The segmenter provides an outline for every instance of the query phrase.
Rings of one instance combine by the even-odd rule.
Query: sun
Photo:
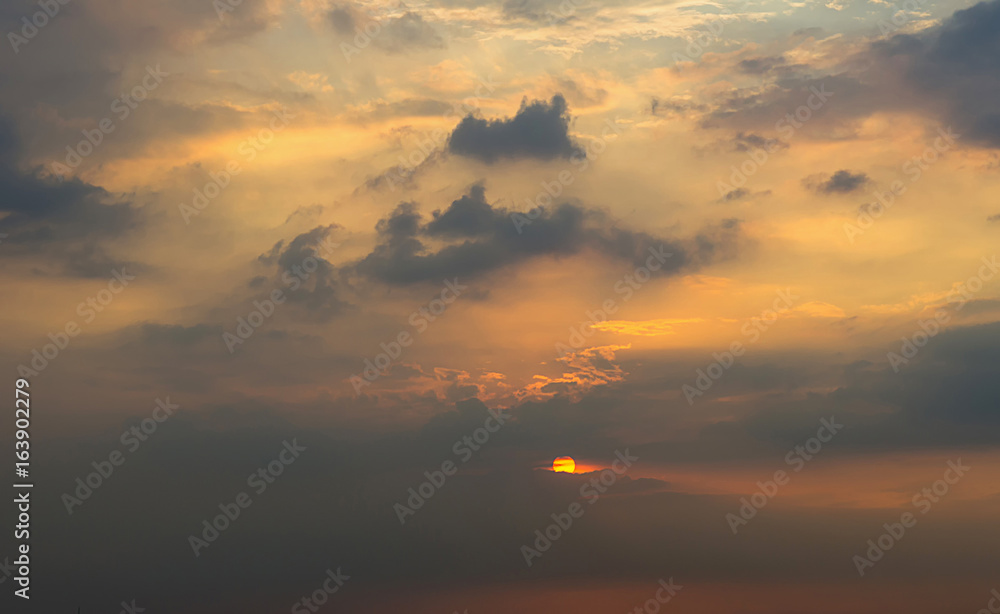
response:
[[[552,469],[555,472],[566,472],[571,473],[575,472],[576,465],[574,459],[568,456],[564,456],[554,459]]]

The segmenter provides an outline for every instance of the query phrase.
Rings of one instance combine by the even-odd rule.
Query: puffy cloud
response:
[[[488,204],[483,186],[477,185],[443,211],[435,211],[432,220],[425,222],[414,203],[401,203],[391,215],[378,223],[379,242],[372,252],[352,266],[357,273],[384,283],[400,285],[457,277],[464,279],[479,276],[541,256],[568,256],[591,250],[605,257],[642,265],[655,252],[663,263],[659,275],[669,275],[733,253],[739,236],[738,221],[729,221],[690,240],[655,237],[646,233],[614,228],[606,214],[567,203],[537,213],[536,219]],[[428,240],[452,240],[443,246],[430,246]]]
[[[488,120],[470,115],[465,117],[454,130],[449,139],[449,150],[455,154],[472,158],[490,164],[505,159],[532,158],[547,160],[560,158],[585,157],[584,151],[569,135],[570,118],[565,99],[562,95],[555,95],[550,102],[536,101],[528,103],[526,98],[513,118]]]

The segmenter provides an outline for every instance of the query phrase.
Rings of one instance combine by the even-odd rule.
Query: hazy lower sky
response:
[[[301,0],[7,0],[0,16],[0,315],[3,373],[29,380],[32,395],[33,597],[14,611],[116,612],[132,601],[149,612],[599,613],[603,612],[917,614],[999,611],[1000,430],[1000,2],[680,2],[528,0],[410,2]],[[576,473],[551,471],[554,458],[573,457]],[[111,476],[86,481],[118,452]],[[213,518],[231,516],[211,541]]]

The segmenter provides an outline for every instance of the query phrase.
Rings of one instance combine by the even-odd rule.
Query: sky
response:
[[[601,612],[919,614],[1000,612],[1000,468],[1000,203],[1000,1],[647,2],[638,0],[450,0],[409,2],[308,0],[6,0],[0,11],[0,173],[0,364],[9,381],[31,384],[31,603],[13,596],[15,541],[4,540],[0,582],[19,612],[150,612],[596,613]],[[557,457],[575,459],[574,472],[551,470]],[[4,447],[15,450],[14,428],[3,427]]]

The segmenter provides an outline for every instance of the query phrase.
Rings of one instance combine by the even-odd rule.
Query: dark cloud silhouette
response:
[[[821,98],[814,94],[825,90],[837,103],[818,107],[802,130],[821,132],[878,112],[915,111],[935,117],[958,133],[963,141],[989,147],[1000,147],[1000,70],[994,60],[1000,47],[1000,0],[991,0],[957,12],[937,26],[928,28],[916,34],[899,34],[872,43],[866,50],[848,59],[834,73],[823,75],[818,70],[804,71],[802,75],[785,75],[767,92],[736,89],[720,94],[701,123],[706,127],[730,126],[745,129],[766,129],[776,127],[775,120],[806,103],[812,91],[814,103]]]
[[[22,169],[18,164],[20,142],[10,122],[0,117],[0,211],[8,214],[0,220],[0,234],[4,234],[5,255],[30,258],[32,270],[39,272],[80,277],[102,277],[110,275],[112,269],[128,263],[108,256],[107,244],[138,226],[144,219],[142,213],[128,202],[121,202],[103,189],[75,178],[63,181],[43,174],[40,169]]]
[[[1000,0],[992,0],[956,12],[939,27],[916,36],[898,35],[886,43],[875,45],[875,50],[888,57],[903,56],[910,60],[907,78],[917,89],[943,98],[947,107],[947,120],[953,123],[958,131],[974,141],[994,147],[1000,145],[1000,71],[995,60],[1000,50]]]
[[[491,164],[503,159],[533,158],[547,160],[560,158],[585,157],[584,151],[569,135],[570,118],[565,99],[562,95],[555,95],[550,102],[523,100],[519,110],[513,118],[487,120],[470,115],[465,117],[454,130],[449,139],[449,150],[453,153]]]
[[[673,254],[663,262],[659,274],[674,274],[681,270],[733,253],[739,232],[737,221],[730,221],[689,241],[667,238],[658,238],[644,233],[616,228],[605,214],[567,203],[539,212],[535,220],[491,205],[486,201],[485,188],[477,185],[443,211],[435,211],[432,220],[425,222],[414,203],[401,203],[392,214],[378,223],[379,243],[372,252],[352,267],[357,273],[384,283],[400,285],[458,277],[463,279],[479,276],[538,256],[570,256],[590,249],[607,257],[642,265],[654,252]],[[453,241],[435,250],[424,243],[425,238]]]
[[[298,235],[286,245],[283,240],[278,242],[266,253],[259,256],[257,261],[266,266],[275,268],[273,288],[280,288],[287,296],[289,301],[300,305],[321,319],[340,313],[350,305],[340,297],[343,293],[336,267],[329,260],[335,257],[339,244],[333,238],[333,234],[342,227],[335,224],[316,227],[309,231]],[[254,286],[271,290],[266,284],[258,282]]]
[[[829,176],[815,176],[805,179],[804,182],[809,188],[823,194],[846,194],[859,190],[870,181],[869,177],[864,172],[853,172],[841,169]]]
[[[250,587],[267,582],[269,597],[287,605],[315,588],[313,577],[332,565],[354,575],[352,590],[336,597],[346,605],[370,588],[437,582],[440,588],[487,576],[539,582],[659,575],[669,552],[671,575],[759,582],[858,577],[848,562],[873,528],[885,523],[885,509],[860,506],[772,505],[734,540],[724,516],[738,509],[740,495],[690,494],[662,480],[638,478],[667,462],[690,470],[727,463],[771,476],[789,450],[814,434],[821,417],[846,426],[821,453],[822,464],[852,457],[875,463],[872,453],[920,448],[942,450],[941,471],[957,445],[969,456],[975,446],[991,446],[1000,432],[997,409],[998,325],[942,332],[900,374],[863,360],[834,370],[820,358],[785,355],[738,365],[720,382],[728,419],[693,429],[687,409],[648,395],[648,380],[596,391],[575,402],[563,397],[515,404],[501,412],[510,418],[464,463],[453,448],[497,410],[474,397],[438,406],[419,428],[357,436],[340,428],[304,428],[264,400],[201,404],[187,395],[169,395],[181,408],[88,500],[68,517],[58,494],[75,488],[74,480],[120,446],[116,434],[147,416],[145,404],[118,428],[48,452],[37,460],[36,471],[54,486],[35,511],[37,523],[50,528],[37,536],[37,573],[65,579],[67,589],[38,595],[52,612],[74,599],[101,600],[107,573],[167,611],[182,608],[208,590],[217,604],[240,599]],[[892,583],[946,563],[962,580],[986,578],[999,556],[982,534],[992,531],[989,499],[958,509],[943,506],[933,512],[949,538],[908,541],[908,557],[893,559]],[[626,474],[591,507],[579,489],[596,474],[557,474],[535,470],[560,452],[609,466],[617,449],[636,457],[636,475]],[[574,501],[585,505],[586,517],[528,569],[518,548]],[[241,491],[250,492],[254,503],[196,559],[187,539]],[[211,327],[142,326],[151,355],[217,335]],[[293,439],[306,450],[263,493],[247,488],[247,475],[269,462]],[[444,460],[453,460],[461,469],[401,524],[396,511]],[[702,356],[678,364],[658,360],[632,371],[662,387],[685,381]],[[315,415],[345,416],[364,407],[326,398],[315,404]],[[78,558],[56,555],[67,550],[107,555],[106,566],[80,566]],[[134,557],[155,550],[160,572],[153,577]],[[665,430],[632,432],[620,426],[656,423]],[[277,569],[271,563],[292,548],[297,554]],[[470,387],[455,386],[455,398],[473,392]],[[840,386],[823,385],[835,370]],[[755,401],[753,392],[775,391]],[[734,404],[735,393],[749,400]]]
[[[480,184],[472,187],[468,194],[453,202],[445,212],[435,211],[431,222],[427,224],[425,231],[432,236],[444,236],[448,237],[477,236],[487,233],[492,229],[497,216],[493,208],[485,199],[485,188]]]

